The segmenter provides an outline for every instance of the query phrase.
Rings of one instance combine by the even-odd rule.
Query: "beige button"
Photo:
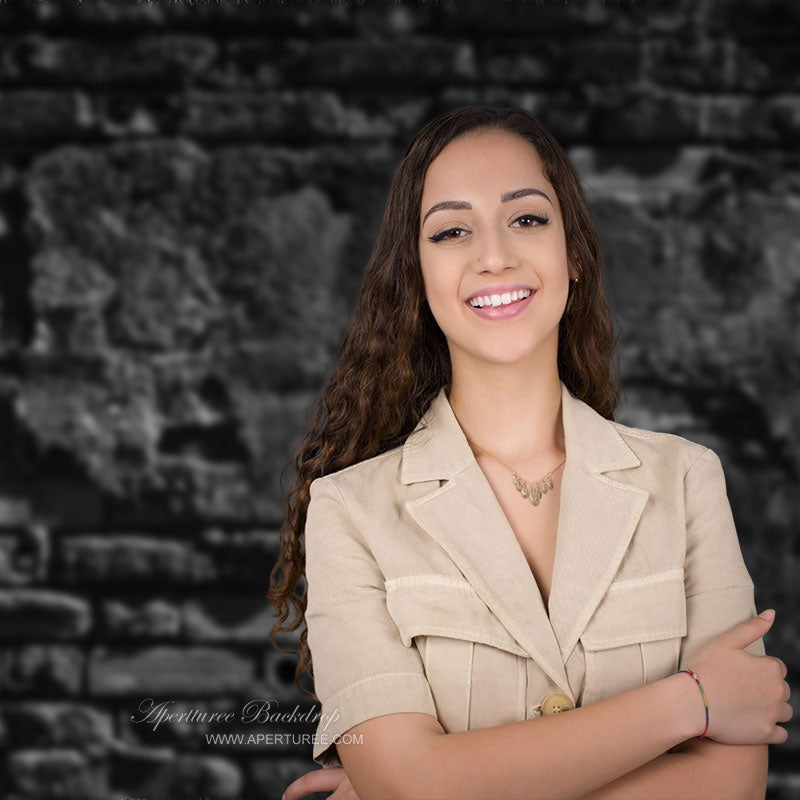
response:
[[[569,697],[563,693],[554,693],[546,695],[542,700],[541,705],[541,711],[542,715],[550,715],[560,713],[564,711],[572,710],[575,707]]]

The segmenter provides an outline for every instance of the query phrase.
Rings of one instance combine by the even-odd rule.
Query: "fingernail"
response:
[[[762,612],[759,616],[769,621],[773,619],[775,615],[775,609],[769,609]]]

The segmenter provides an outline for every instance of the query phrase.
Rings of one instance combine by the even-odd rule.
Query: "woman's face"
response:
[[[470,135],[451,141],[434,160],[427,170],[421,203],[420,256],[425,292],[433,315],[446,337],[453,359],[465,356],[509,364],[552,350],[553,357],[557,354],[558,326],[566,304],[570,277],[564,232],[558,199],[551,183],[545,178],[537,151],[527,140],[503,130]],[[473,308],[468,299],[488,297],[490,305],[482,310]],[[510,294],[521,289],[530,296]]]

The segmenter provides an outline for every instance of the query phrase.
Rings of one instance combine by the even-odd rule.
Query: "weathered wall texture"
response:
[[[513,104],[532,109],[563,143],[584,177],[607,257],[607,285],[618,320],[625,395],[620,421],[677,433],[712,446],[722,458],[745,557],[757,587],[757,608],[778,608],[767,649],[797,671],[798,479],[800,472],[800,56],[800,6],[789,2],[537,3],[213,3],[51,2],[0,5],[0,751],[0,786],[19,797],[208,796],[277,797],[290,780],[312,766],[309,747],[206,744],[201,724],[163,724],[155,731],[130,720],[143,698],[175,699],[178,707],[236,712],[248,698],[278,698],[284,708],[310,700],[290,687],[295,660],[270,649],[271,610],[264,598],[282,512],[280,474],[348,317],[383,207],[388,181],[410,136],[430,117],[450,106],[474,103]],[[797,733],[771,752],[770,798],[790,797]],[[311,732],[312,726],[272,725],[258,731]]]

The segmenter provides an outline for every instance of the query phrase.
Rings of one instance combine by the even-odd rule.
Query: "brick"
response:
[[[707,92],[726,90],[736,85],[735,54],[733,43],[728,40],[711,39],[702,36],[688,40],[674,37],[646,42],[647,60],[646,77],[659,86],[685,88]]]
[[[86,600],[63,593],[41,589],[16,589],[12,590],[0,590],[0,637],[13,638],[73,639],[83,637],[91,628],[92,616],[89,604]]]
[[[0,531],[0,586],[19,586],[44,581],[50,556],[50,548],[49,531],[43,526],[33,525],[18,530]],[[14,520],[14,515],[7,511],[6,519]]]
[[[114,771],[114,785],[127,795],[138,797],[180,797],[184,798],[201,797],[241,797],[243,788],[240,768],[230,760],[214,756],[159,754],[148,755],[147,751],[132,749],[128,751],[121,750],[115,758]]]
[[[800,88],[800,72],[797,68],[797,53],[796,40],[788,41],[769,39],[762,42],[737,42],[733,55],[734,65],[734,78],[732,84],[738,91],[765,93],[796,91]]]
[[[761,98],[741,94],[740,96],[721,96],[708,99],[705,116],[708,135],[722,142],[759,142],[777,145],[795,138],[800,130],[800,95],[779,95]]]
[[[146,376],[133,360],[110,362],[105,366],[96,360],[62,359],[48,360],[48,365],[29,360],[29,377],[20,393],[15,409],[18,425],[28,432],[47,454],[50,464],[32,490],[41,513],[51,513],[63,522],[70,520],[77,524],[92,525],[102,523],[108,494],[120,496],[127,489],[135,493],[136,481],[130,482],[146,461],[152,430],[146,410]],[[81,481],[67,478],[70,473],[82,477]]]
[[[198,547],[206,554],[214,569],[214,583],[226,582],[242,588],[251,587],[255,589],[265,588],[268,581],[266,576],[278,557],[279,550],[278,531],[228,531],[217,528],[208,528],[201,533],[198,542]]]
[[[177,122],[182,114],[181,93],[145,93],[132,88],[120,88],[114,87],[109,89],[99,89],[86,96],[83,106],[83,114],[87,128],[92,135],[112,139],[134,139],[138,137],[171,136],[177,128]]]
[[[29,27],[60,33],[65,31],[84,35],[91,33],[98,37],[110,31],[146,31],[166,29],[196,30],[202,32],[213,30],[215,34],[252,35],[255,29],[274,36],[293,34],[316,36],[338,31],[354,31],[356,25],[351,19],[353,12],[337,5],[315,7],[312,14],[299,10],[296,4],[203,3],[181,4],[140,3],[135,0],[120,0],[111,4],[100,0],[82,0],[81,4],[65,5],[49,0],[43,0],[29,10],[25,17]]]
[[[198,140],[217,140],[229,137],[290,138],[298,144],[316,142],[321,138],[382,139],[395,136],[396,126],[384,113],[369,114],[360,107],[346,104],[336,92],[311,89],[287,92],[225,92],[191,91],[183,98],[184,114],[176,127],[180,133]]]
[[[99,647],[94,650],[89,660],[89,687],[93,694],[106,696],[133,695],[143,699],[147,696],[158,696],[173,693],[179,696],[188,694],[200,695],[242,691],[249,687],[253,679],[254,666],[250,659],[225,650],[205,647],[185,647],[157,646],[123,652]]]
[[[167,517],[184,518],[197,521],[207,517],[232,523],[254,521],[257,517],[257,508],[264,503],[263,499],[254,496],[252,480],[243,466],[210,464],[197,457],[188,456],[171,459],[162,456],[158,465],[143,482],[145,492],[151,491],[168,506]],[[192,571],[193,575],[203,577],[213,574],[213,566],[198,560]]]
[[[547,36],[572,37],[596,35],[608,27],[612,21],[619,22],[618,9],[597,3],[581,4],[530,2],[523,0],[509,0],[489,7],[481,3],[446,2],[437,6],[441,18],[439,34],[449,36],[456,34],[474,35],[474,31],[480,31],[483,36],[500,34],[528,39]]]
[[[24,49],[24,42],[22,38],[11,35],[0,35],[0,82],[7,84],[18,81],[24,74],[24,67],[20,62],[20,51]]]
[[[146,88],[157,80],[160,86],[174,85],[180,87],[208,69],[216,57],[216,46],[210,38],[188,35],[168,34],[159,36],[146,35],[108,41],[83,38],[75,39],[35,36],[26,37],[26,72],[29,79],[46,79],[52,82],[83,85],[132,84]]]
[[[32,512],[30,500],[28,498],[17,496],[0,496],[0,529],[11,527],[17,527],[30,524],[32,521]]]
[[[43,750],[19,750],[9,754],[7,768],[13,788],[27,796],[40,798],[55,797],[71,800],[101,800],[108,797],[109,787],[108,783],[109,771],[107,764],[100,762],[93,762],[78,750],[64,748]]]
[[[4,745],[10,749],[33,749],[60,748],[77,746],[93,758],[107,755],[114,741],[114,734],[111,717],[107,711],[80,703],[48,702],[5,702],[0,705],[0,724],[8,734]]]
[[[125,582],[129,583],[144,582],[149,585],[159,581],[193,582],[211,571],[211,566],[206,559],[195,552],[187,542],[129,534],[105,535],[87,535],[62,536],[57,542],[54,555],[56,571],[61,581],[70,584],[89,582],[95,584]]]
[[[555,83],[563,78],[564,60],[562,56],[563,51],[555,43],[543,41],[532,44],[515,40],[491,40],[478,42],[476,59],[480,65],[480,70],[484,80],[500,82],[507,86],[516,86],[522,84],[534,86]]]
[[[610,90],[596,96],[590,112],[589,135],[598,143],[645,143],[649,146],[656,144],[673,144],[698,140],[701,127],[702,102],[700,98],[675,91]]]
[[[58,140],[82,135],[86,130],[81,117],[81,97],[78,92],[41,89],[0,90],[0,139],[15,140],[28,143],[34,140]]]
[[[423,39],[378,40],[352,39],[325,39],[312,42],[295,42],[294,52],[278,62],[286,81],[302,76],[302,85],[347,85],[378,81],[382,87],[431,85],[458,80],[469,80],[477,77],[477,67],[470,42],[430,37]],[[420,64],[424,64],[424,71],[420,72]]]
[[[81,690],[84,656],[78,648],[64,645],[32,645],[6,646],[0,651],[0,694],[7,696],[29,695],[44,696],[73,695]]]
[[[65,472],[70,471],[64,468],[65,463],[74,465],[74,451],[68,451],[66,447],[61,448],[57,442],[50,449],[51,461],[47,461],[43,464],[39,478],[31,488],[31,498],[39,516],[45,519],[58,520],[59,525],[73,527],[96,527],[106,524],[106,509],[107,499],[102,490],[102,486],[93,485],[87,480],[65,478],[48,473],[47,464],[53,470],[60,468]],[[103,469],[96,456],[92,461],[97,469]],[[39,433],[44,433],[45,429],[41,428]]]
[[[764,0],[758,3],[752,3],[745,0],[726,0],[726,2],[709,7],[710,12],[704,17],[704,27],[707,35],[726,35],[743,42],[760,41],[764,42],[797,41],[797,32],[800,27],[800,14],[795,4],[782,2],[781,0]]]
[[[270,630],[274,621],[274,609],[261,594],[239,595],[216,593],[187,601],[183,605],[185,621],[185,635],[191,640],[201,642],[217,642],[221,641],[263,643],[266,631]]]
[[[157,4],[132,2],[127,0],[110,5],[102,0],[89,0],[73,7],[49,0],[44,0],[26,9],[27,14],[20,20],[26,23],[26,27],[49,31],[72,30],[77,33],[91,31],[95,33],[116,25],[129,26],[146,26],[163,24],[166,18],[162,8]]]
[[[626,85],[642,73],[646,60],[643,43],[639,39],[628,40],[617,37],[591,39],[580,44],[580,58],[575,57],[574,51],[560,49],[557,62],[556,87],[560,88],[564,84],[573,84],[579,87],[583,87],[588,84],[596,85],[617,84]]]
[[[101,615],[105,635],[117,638],[164,638],[177,637],[181,631],[181,610],[172,603],[159,599],[146,599],[142,600],[123,599],[119,600],[102,600]]]

